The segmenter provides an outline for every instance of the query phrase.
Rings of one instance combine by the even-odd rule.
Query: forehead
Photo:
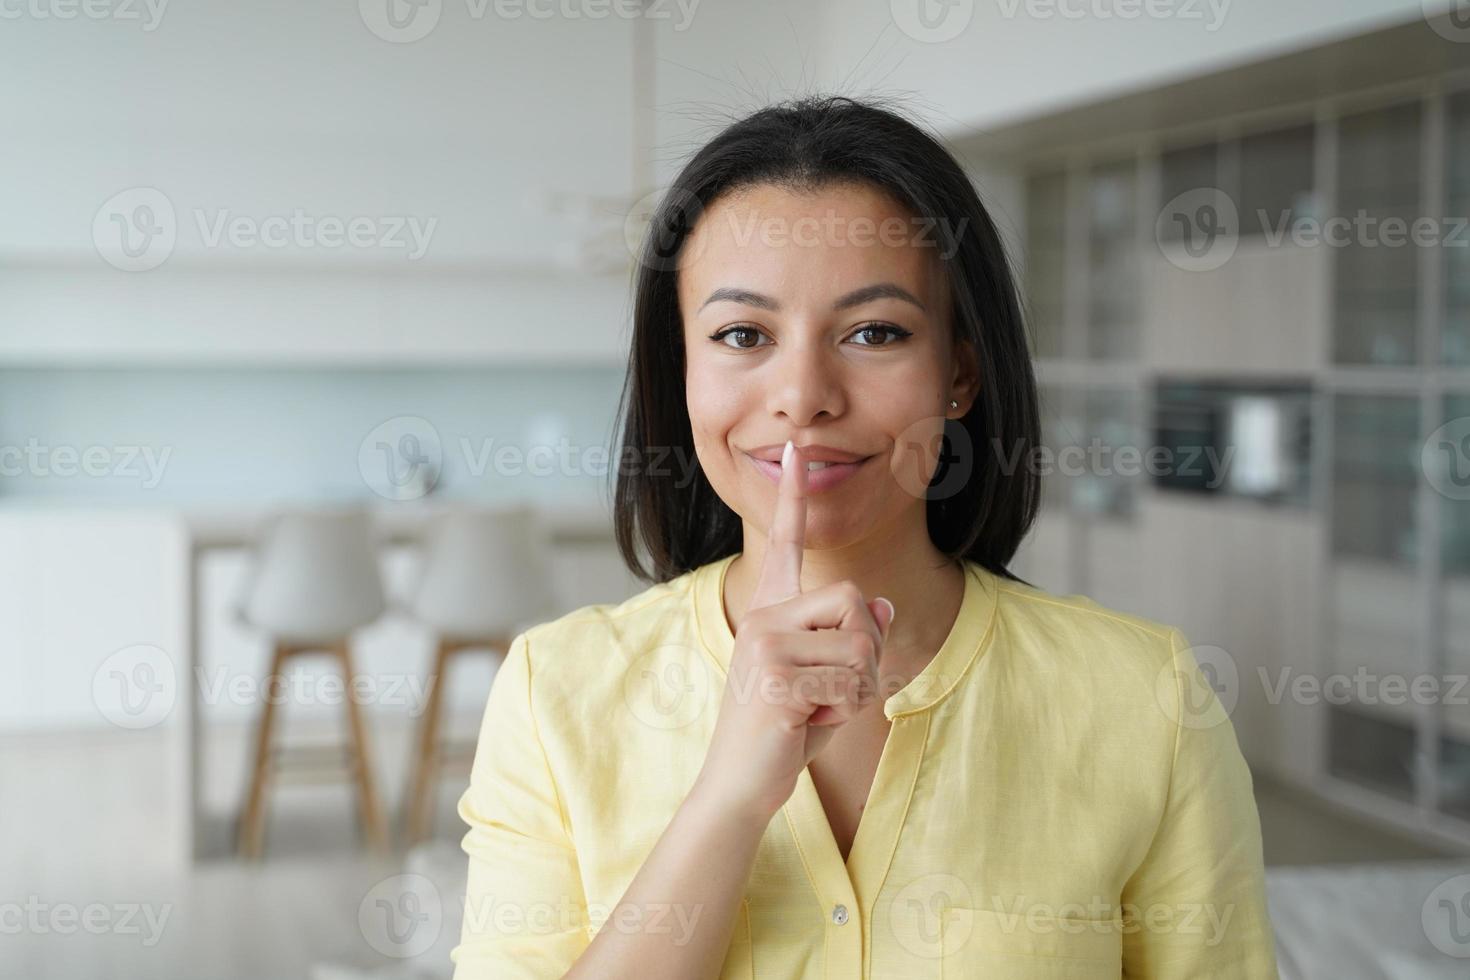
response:
[[[881,190],[861,183],[833,184],[814,191],[796,191],[765,183],[720,197],[700,217],[679,255],[678,286],[683,308],[691,311],[711,289],[726,285],[738,285],[778,293],[785,298],[828,297],[876,281],[893,281],[922,296],[932,296],[938,280],[938,243],[932,223],[918,220],[915,215]]]

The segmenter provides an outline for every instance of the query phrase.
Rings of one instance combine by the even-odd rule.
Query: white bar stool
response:
[[[550,536],[533,507],[522,505],[493,508],[453,508],[439,513],[426,533],[422,570],[406,611],[437,634],[425,708],[418,727],[417,748],[411,767],[410,786],[405,796],[405,842],[410,846],[427,837],[432,820],[437,781],[446,762],[469,763],[475,744],[453,747],[441,744],[442,709],[450,663],[455,655],[469,650],[487,651],[502,660],[517,632],[552,617],[555,605],[549,563]]]
[[[364,841],[379,854],[388,850],[387,833],[375,793],[370,756],[360,707],[351,693],[356,690],[350,645],[351,632],[379,618],[386,605],[374,533],[367,513],[357,508],[290,509],[274,515],[261,535],[238,613],[239,620],[269,635],[273,649],[256,736],[254,763],[238,829],[237,848],[242,857],[259,858],[264,843],[266,790],[277,772],[289,773],[271,744],[277,708],[275,702],[289,660],[302,654],[325,653],[338,659],[343,678],[349,740],[345,765],[339,762],[333,773],[337,778],[349,772],[356,782],[360,825]]]

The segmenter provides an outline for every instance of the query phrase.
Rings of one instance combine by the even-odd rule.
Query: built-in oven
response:
[[[1273,379],[1189,378],[1166,376],[1157,378],[1154,389],[1154,436],[1161,460],[1150,468],[1154,484],[1161,489],[1249,497],[1269,502],[1298,505],[1308,505],[1311,448],[1312,388],[1304,379]]]

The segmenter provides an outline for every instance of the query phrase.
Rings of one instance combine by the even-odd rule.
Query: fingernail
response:
[[[890,611],[889,621],[888,625],[891,627],[894,618],[896,614],[896,609],[893,603],[885,597],[880,597],[876,600],[882,602],[887,605]]]
[[[788,439],[783,447],[782,462],[782,468],[784,472],[791,466],[792,462],[793,445],[792,441]]]

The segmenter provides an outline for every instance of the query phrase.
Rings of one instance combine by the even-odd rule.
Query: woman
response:
[[[844,98],[811,98],[761,110],[723,131],[688,163],[660,204],[641,258],[617,487],[617,535],[626,562],[655,585],[625,603],[588,606],[517,635],[491,689],[470,785],[460,802],[471,866],[455,977],[469,978],[873,978],[1263,978],[1276,976],[1251,780],[1229,721],[1176,628],[1033,587],[1005,569],[1037,512],[1037,396],[1014,282],[993,224],[960,166],[935,140],[889,109]]]

